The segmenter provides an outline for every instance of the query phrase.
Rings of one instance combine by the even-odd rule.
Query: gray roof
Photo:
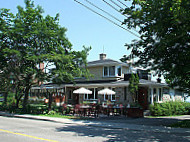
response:
[[[106,82],[98,81],[94,82],[90,81],[83,82],[79,82],[75,84],[69,83],[71,84],[60,84],[62,85],[53,84],[49,85],[49,84],[33,87],[30,89],[35,89],[33,90],[40,89],[60,89],[66,87],[88,87],[86,88],[95,87],[122,87],[127,86],[129,85],[129,81],[119,80],[118,81],[114,81]],[[168,85],[164,83],[156,83],[158,82],[148,80],[140,79],[139,82],[139,86],[152,87],[168,87]]]
[[[126,63],[121,62],[110,59],[106,59],[102,60],[97,60],[88,62],[88,66],[90,67],[91,66],[96,66],[109,65],[117,65],[128,66],[128,64]]]
[[[66,85],[66,86],[70,87],[68,86],[73,87],[71,86],[80,87],[120,87],[127,86],[129,85],[129,81],[119,80],[117,81],[108,82],[90,83],[76,83],[75,85],[71,84]],[[148,86],[157,87],[167,87],[168,85],[164,83],[159,83],[152,81],[141,79],[139,81],[139,85],[141,86],[145,86],[150,87]]]

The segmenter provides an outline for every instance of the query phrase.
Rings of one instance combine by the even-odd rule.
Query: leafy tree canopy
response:
[[[79,77],[83,76],[88,77],[88,71],[84,68],[79,67],[82,64],[86,65],[88,52],[91,48],[85,48],[81,51],[72,51],[72,45],[65,35],[66,29],[59,25],[59,13],[54,18],[49,15],[43,17],[43,9],[39,6],[35,7],[34,3],[30,0],[25,0],[25,8],[18,6],[18,11],[16,15],[12,14],[8,9],[0,9],[0,72],[0,76],[4,83],[8,83],[12,82],[13,86],[20,92],[25,93],[25,101],[27,100],[27,96],[30,88],[33,84],[36,84],[40,81],[47,81],[51,79],[54,83],[58,83],[74,81],[74,77]],[[40,69],[39,66],[40,63],[45,63],[44,69]],[[10,84],[4,84],[4,88]],[[48,72],[44,71],[48,68],[49,70]],[[53,64],[54,68],[50,68]]]
[[[131,94],[134,102],[135,102],[136,96],[138,89],[139,79],[138,74],[135,74],[135,76],[132,72],[130,79],[129,77],[129,91]]]
[[[134,40],[131,44],[127,44],[128,49],[132,49],[133,56],[138,58],[137,64],[146,67],[151,67],[151,69],[157,71],[157,73],[162,73],[172,86],[178,86],[183,89],[189,92],[190,90],[190,0],[132,0],[132,4],[130,7],[126,7],[122,14],[127,14],[128,18],[123,21],[129,28],[136,28],[141,36],[139,40]],[[122,61],[128,59],[125,55]]]

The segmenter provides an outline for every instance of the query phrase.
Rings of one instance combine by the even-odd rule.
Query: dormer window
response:
[[[104,77],[115,76],[115,66],[104,66],[103,72],[104,76]]]
[[[108,67],[104,67],[104,76],[108,76]]]
[[[103,71],[103,76],[105,77],[109,77],[122,76],[122,70],[121,66],[104,66]]]
[[[115,66],[110,66],[109,69],[109,76],[115,76]]]
[[[121,70],[121,66],[118,66],[117,69],[117,75],[120,76],[122,75]]]

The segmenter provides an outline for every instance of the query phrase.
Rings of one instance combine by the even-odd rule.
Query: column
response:
[[[151,104],[154,104],[154,97],[153,92],[153,88],[152,87],[150,88],[151,90],[150,94],[151,92]]]
[[[156,93],[157,97],[156,95],[157,101],[158,103],[160,99],[159,98],[159,88],[156,88]]]

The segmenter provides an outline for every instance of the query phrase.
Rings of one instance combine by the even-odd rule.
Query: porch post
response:
[[[154,104],[154,97],[153,92],[153,88],[151,86],[150,90],[151,88],[151,104]]]
[[[159,98],[159,88],[156,88],[157,100],[158,103],[160,99]]]

